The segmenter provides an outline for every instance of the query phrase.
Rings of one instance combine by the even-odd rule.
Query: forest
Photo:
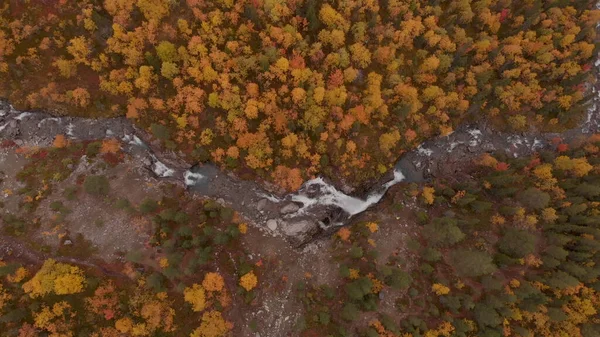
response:
[[[480,123],[507,134],[555,132],[553,140],[522,158],[497,148],[461,164],[453,176],[430,176],[420,182],[402,182],[390,188],[378,204],[305,247],[295,247],[239,213],[234,205],[193,194],[183,186],[151,176],[136,164],[123,139],[77,140],[67,134],[56,134],[51,144],[42,145],[15,139],[0,139],[0,337],[169,337],[289,337],[600,337],[600,133],[566,138],[561,134],[580,124],[593,103],[597,79],[599,10],[595,1],[549,0],[81,0],[8,0],[0,2],[0,96],[22,111],[46,111],[57,117],[124,118],[148,134],[159,147],[190,162],[218,164],[221,171],[292,193],[314,176],[359,190],[389,174],[399,158],[429,139],[449,135],[466,123]]]
[[[271,0],[231,1],[176,0],[30,1],[10,0],[0,7],[0,93],[22,109],[47,109],[60,114],[91,116],[127,116],[162,140],[167,148],[180,150],[197,161],[212,161],[229,169],[247,171],[290,190],[297,189],[304,180],[318,174],[341,178],[355,185],[380,177],[402,153],[429,137],[448,134],[463,120],[489,118],[500,128],[523,131],[531,127],[555,131],[577,122],[584,110],[596,43],[596,24],[600,16],[592,1],[487,0],[417,1],[410,0],[360,1]]]

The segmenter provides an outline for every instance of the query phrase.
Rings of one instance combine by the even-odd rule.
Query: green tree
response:
[[[493,261],[492,257],[487,253],[480,251],[463,249],[459,249],[450,253],[451,262],[458,275],[464,277],[475,277],[493,273],[497,270],[497,268]]]

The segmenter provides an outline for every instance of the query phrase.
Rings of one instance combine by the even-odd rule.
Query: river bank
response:
[[[74,117],[56,117],[44,112],[29,112],[16,110],[6,102],[0,102],[0,138],[13,141],[20,146],[50,147],[55,136],[61,134],[75,140],[90,140],[113,138],[121,140],[125,151],[140,161],[143,166],[160,178],[186,187],[192,192],[204,197],[212,198],[234,209],[256,226],[273,235],[282,235],[295,245],[302,245],[321,235],[326,234],[345,224],[381,200],[388,189],[400,182],[421,182],[436,176],[451,177],[461,165],[487,152],[505,151],[507,155],[516,157],[530,154],[541,149],[556,146],[553,140],[559,136],[565,144],[580,137],[598,132],[600,121],[597,88],[591,90],[593,96],[592,103],[585,118],[579,126],[561,133],[524,132],[519,134],[511,134],[498,132],[485,122],[461,126],[448,136],[434,138],[419,145],[416,149],[401,156],[392,170],[382,177],[380,181],[360,195],[345,193],[331,182],[321,178],[306,181],[298,191],[285,195],[278,194],[274,187],[242,179],[211,164],[194,164],[186,162],[181,155],[164,149],[149,134],[137,128],[125,118],[90,119]]]

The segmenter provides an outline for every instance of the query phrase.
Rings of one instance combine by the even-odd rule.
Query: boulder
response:
[[[256,209],[259,211],[263,211],[267,205],[268,201],[267,199],[260,199],[256,204]]]
[[[281,214],[289,214],[297,212],[300,208],[301,207],[296,204],[297,203],[291,202],[281,208],[280,211]]]
[[[277,219],[269,219],[266,224],[269,229],[273,231],[277,230],[279,224]]]

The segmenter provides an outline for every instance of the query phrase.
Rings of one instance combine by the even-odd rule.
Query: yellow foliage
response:
[[[546,209],[542,210],[542,219],[547,222],[552,223],[556,220],[558,219],[558,215],[556,214],[556,210],[552,208],[544,208]]]
[[[115,322],[115,327],[119,332],[123,333],[127,333],[132,330],[133,326],[133,323],[131,319],[127,317],[119,319]]]
[[[57,134],[53,142],[53,146],[56,148],[63,148],[67,146],[68,145],[68,141],[64,135],[60,134],[58,136]]]
[[[167,258],[165,257],[163,257],[159,259],[159,266],[164,269],[165,268],[169,267],[169,262]]]
[[[447,295],[449,292],[450,294],[450,288],[442,284],[436,283],[432,285],[432,290],[435,294],[440,295]]]
[[[424,187],[422,192],[422,196],[427,204],[432,205],[434,202],[435,198],[434,194],[435,190],[433,187]]]
[[[365,226],[368,228],[371,233],[374,233],[378,231],[378,224],[373,222],[368,222]]]
[[[351,235],[351,231],[347,227],[343,227],[338,230],[337,234],[342,241],[348,241]]]
[[[45,296],[51,293],[59,295],[72,294],[82,292],[85,284],[85,277],[83,272],[80,268],[66,264],[58,263],[54,259],[49,259],[44,262],[42,267],[31,280],[22,285],[23,290],[33,298],[40,296]]]
[[[191,288],[187,286],[184,290],[184,300],[192,305],[193,311],[198,312],[204,310],[206,305],[206,296],[205,291],[203,287],[197,284],[193,284]]]
[[[497,214],[496,214],[492,216],[490,220],[492,224],[497,225],[501,225],[505,224],[506,219],[503,217]]]
[[[560,156],[555,159],[554,164],[557,169],[562,170],[569,171],[578,177],[582,177],[588,174],[593,168],[588,162],[586,158],[578,158],[572,159],[566,156]]]
[[[208,291],[219,291],[223,290],[224,286],[224,281],[223,277],[219,274],[214,272],[210,272],[206,274],[202,282],[202,287]]]
[[[7,279],[9,282],[16,283],[20,282],[26,278],[29,274],[28,270],[24,267],[20,267],[14,272],[16,273],[7,276]]]
[[[241,232],[239,233],[245,234],[247,233],[248,227],[246,223],[242,223],[238,225],[238,230]]]
[[[349,278],[352,279],[358,279],[359,277],[359,270],[357,269],[351,269],[353,268],[349,269]]]
[[[239,284],[247,291],[249,291],[253,289],[257,286],[258,280],[256,276],[253,271],[251,271],[241,277],[240,280]]]
[[[480,158],[477,163],[478,165],[485,166],[493,168],[495,168],[498,163],[497,159],[496,159],[489,154],[488,153],[484,153]]]
[[[203,313],[202,317],[202,321],[200,327],[193,331],[190,335],[190,337],[221,337],[226,335],[233,327],[232,323],[225,320],[222,316],[221,312],[213,310]]]
[[[102,154],[111,153],[115,154],[119,152],[120,148],[120,143],[117,139],[109,138],[111,139],[106,139],[102,141],[102,145],[100,151]]]
[[[0,314],[4,313],[3,312],[3,309],[4,307],[12,297],[8,292],[8,291],[3,288],[3,284],[1,282],[0,284]]]

